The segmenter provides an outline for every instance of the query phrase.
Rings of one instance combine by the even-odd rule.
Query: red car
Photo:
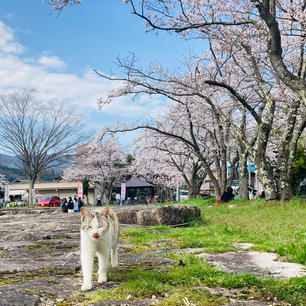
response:
[[[61,201],[59,197],[57,196],[47,196],[45,197],[41,200],[39,201],[38,206],[42,206],[53,207],[59,206],[61,205]]]

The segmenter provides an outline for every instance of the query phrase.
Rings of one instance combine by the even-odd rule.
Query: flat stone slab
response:
[[[69,301],[71,295],[80,291],[82,279],[80,271],[81,267],[80,260],[80,213],[66,214],[62,213],[60,207],[53,210],[43,208],[37,213],[29,213],[25,214],[21,211],[2,211],[0,218],[0,302],[0,306],[54,306],[57,300],[64,304]],[[137,268],[158,270],[174,264],[173,260],[164,257],[158,252],[129,253],[129,248],[119,243],[119,267],[108,269],[129,270]],[[95,274],[92,290],[109,289],[119,286],[119,282],[98,283]],[[130,301],[131,305],[139,305],[137,304]],[[122,209],[115,206],[115,210]]]
[[[56,257],[47,257],[47,254],[42,254],[40,258],[23,258],[21,254],[17,253],[20,257],[12,258],[0,258],[0,271],[3,271],[11,273],[24,272],[29,272],[38,271],[42,269],[49,268],[60,270],[68,270],[75,271],[79,270],[80,266],[79,259],[80,255],[75,252],[71,252],[71,253]]]
[[[1,212],[0,219],[0,278],[1,282],[0,289],[0,306],[53,306],[57,304],[69,304],[71,296],[80,290],[81,284],[79,240],[80,230],[80,213],[66,214],[62,213],[59,207],[54,209],[42,209],[24,212],[16,211]],[[148,252],[130,253],[129,245],[119,245],[119,267],[108,269],[127,270],[132,270],[136,268],[149,269],[156,271],[161,271],[174,264],[173,260],[163,257],[164,250]],[[255,259],[251,261],[251,255],[246,256],[243,251],[232,252],[232,260],[227,257],[221,258],[225,254],[205,254],[203,249],[185,249],[180,252],[201,253],[202,258],[223,261],[223,265],[236,266],[240,267],[244,263],[244,271],[242,268],[240,273],[254,272],[247,269],[252,266],[254,271],[272,277],[279,277],[265,271],[270,269],[270,263],[260,269]],[[232,301],[226,306],[265,306],[270,305],[259,301],[236,301],[239,297],[239,290],[215,289],[211,293],[227,297]],[[156,304],[160,300],[148,298],[144,300],[112,301],[97,302],[94,306],[123,305],[140,306]],[[100,285],[95,274],[92,290],[109,289],[119,286],[120,282],[108,282]],[[158,207],[138,206],[134,207],[113,207],[116,212],[128,210],[153,210]],[[273,254],[272,263],[277,256]],[[123,225],[133,227],[138,225]],[[243,248],[242,244],[236,247]]]
[[[277,261],[277,255],[273,253],[269,253],[252,251],[239,251],[237,252],[230,252],[218,254],[212,254],[204,253],[196,255],[197,257],[202,258],[213,265],[217,268],[231,273],[236,273],[240,274],[251,273],[262,278],[281,278],[304,277],[306,276],[306,271],[304,266],[300,264],[280,261]]]

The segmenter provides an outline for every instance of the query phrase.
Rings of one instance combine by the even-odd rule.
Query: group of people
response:
[[[64,213],[79,212],[81,208],[84,204],[81,198],[79,197],[78,199],[75,195],[73,199],[70,196],[68,202],[66,198],[63,198],[62,200],[62,210]]]
[[[233,200],[238,195],[235,195],[233,188],[230,186],[229,185],[226,189],[226,191],[222,194],[221,198],[216,199],[216,204],[220,204],[224,202],[228,202]],[[257,190],[251,187],[248,188],[249,194],[249,198],[250,200],[256,198],[257,192]],[[260,195],[259,193],[259,198],[265,198],[265,191],[261,191]]]

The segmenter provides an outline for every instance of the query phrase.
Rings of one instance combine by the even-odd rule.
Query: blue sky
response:
[[[92,69],[100,70],[107,74],[111,73],[120,74],[115,63],[117,56],[126,57],[130,52],[134,52],[142,66],[157,62],[173,69],[180,67],[183,53],[187,54],[201,51],[201,44],[190,41],[182,41],[174,35],[146,33],[144,22],[130,13],[130,8],[120,0],[86,0],[80,5],[64,9],[59,16],[51,7],[40,0],[0,0],[0,92],[21,88],[35,88],[40,98],[45,99],[58,99],[78,107],[83,114],[88,128],[93,134],[106,124],[110,124],[116,121],[131,121],[146,117],[147,115],[158,116],[163,110],[164,101],[159,98],[143,98],[135,104],[127,98],[121,98],[99,112],[97,108],[97,98],[106,96],[108,91],[115,89],[118,84],[102,80],[93,73]]]

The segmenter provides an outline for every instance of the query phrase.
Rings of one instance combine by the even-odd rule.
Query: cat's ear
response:
[[[106,208],[105,206],[105,216],[108,217],[109,216],[110,208],[108,205]]]
[[[91,214],[87,211],[89,210],[86,210],[83,206],[81,209],[81,220],[84,221],[87,215],[88,216]]]

